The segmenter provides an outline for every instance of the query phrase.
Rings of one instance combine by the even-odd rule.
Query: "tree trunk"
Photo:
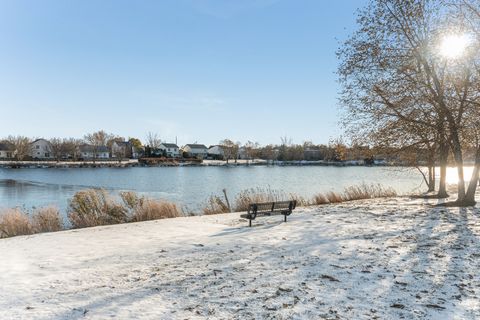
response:
[[[475,159],[475,163],[471,178],[468,187],[464,201],[466,206],[470,205],[474,206],[476,202],[475,199],[475,195],[478,183],[479,178],[480,166],[480,148],[477,148]]]
[[[458,193],[457,201],[462,202],[465,197],[465,184],[463,166],[463,158],[462,153],[459,146],[455,146],[454,145],[453,150],[455,161],[457,168],[458,181],[457,185]]]
[[[434,164],[428,167],[428,191],[426,192],[431,192],[435,191],[435,168]]]
[[[447,198],[448,194],[446,188],[446,174],[447,170],[448,154],[448,146],[445,142],[440,144],[439,154],[440,170],[440,175],[439,186],[438,195],[437,193],[438,198]]]

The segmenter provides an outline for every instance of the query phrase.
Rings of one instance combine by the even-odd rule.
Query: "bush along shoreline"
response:
[[[51,206],[37,209],[30,213],[21,210],[17,208],[0,211],[0,238],[6,238],[16,236],[99,226],[180,217],[193,215],[172,202],[147,198],[134,192],[120,192],[118,200],[105,190],[101,189],[85,189],[76,193],[70,201],[67,216],[67,221],[64,220],[58,208]],[[269,188],[254,188],[241,191],[231,204],[228,200],[225,192],[224,196],[213,195],[208,198],[203,207],[202,214],[207,215],[247,211],[249,204],[253,203],[281,201],[288,199],[296,200],[299,207],[304,207],[338,203],[357,200],[390,197],[394,197],[398,194],[391,188],[386,188],[378,184],[364,184],[345,188],[344,193],[330,192],[317,194],[311,198],[307,198],[291,193],[287,193]]]

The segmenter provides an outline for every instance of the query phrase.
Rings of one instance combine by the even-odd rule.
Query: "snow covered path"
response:
[[[284,319],[383,319],[387,318],[468,319],[480,318],[480,209],[431,208],[419,200],[383,199],[295,210],[286,225],[279,216],[257,219],[251,229],[238,214],[183,218],[119,225],[21,237],[0,240],[0,319],[137,319],[244,319],[261,318]]]

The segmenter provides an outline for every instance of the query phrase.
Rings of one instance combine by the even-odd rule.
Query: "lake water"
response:
[[[345,187],[365,183],[377,183],[394,188],[398,193],[407,193],[425,189],[421,176],[416,169],[384,167],[332,167],[310,166],[298,167],[258,166],[248,167],[145,167],[123,168],[81,168],[59,169],[0,169],[0,208],[21,207],[27,209],[49,205],[57,205],[63,212],[67,208],[69,199],[78,191],[87,188],[104,188],[113,193],[120,191],[135,191],[153,198],[171,200],[190,210],[198,210],[212,194],[222,195],[222,189],[226,188],[231,201],[241,190],[259,187],[268,187],[288,193],[295,193],[305,197],[310,197],[319,192],[342,191]]]

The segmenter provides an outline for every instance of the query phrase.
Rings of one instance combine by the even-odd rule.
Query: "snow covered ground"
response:
[[[396,318],[461,319],[480,318],[480,209],[431,208],[424,201],[397,198],[355,202],[295,210],[286,224],[280,215],[257,219],[251,229],[238,214],[182,218],[68,231],[0,240],[0,319],[110,319],[251,319],[255,318],[290,319],[388,319]]]

